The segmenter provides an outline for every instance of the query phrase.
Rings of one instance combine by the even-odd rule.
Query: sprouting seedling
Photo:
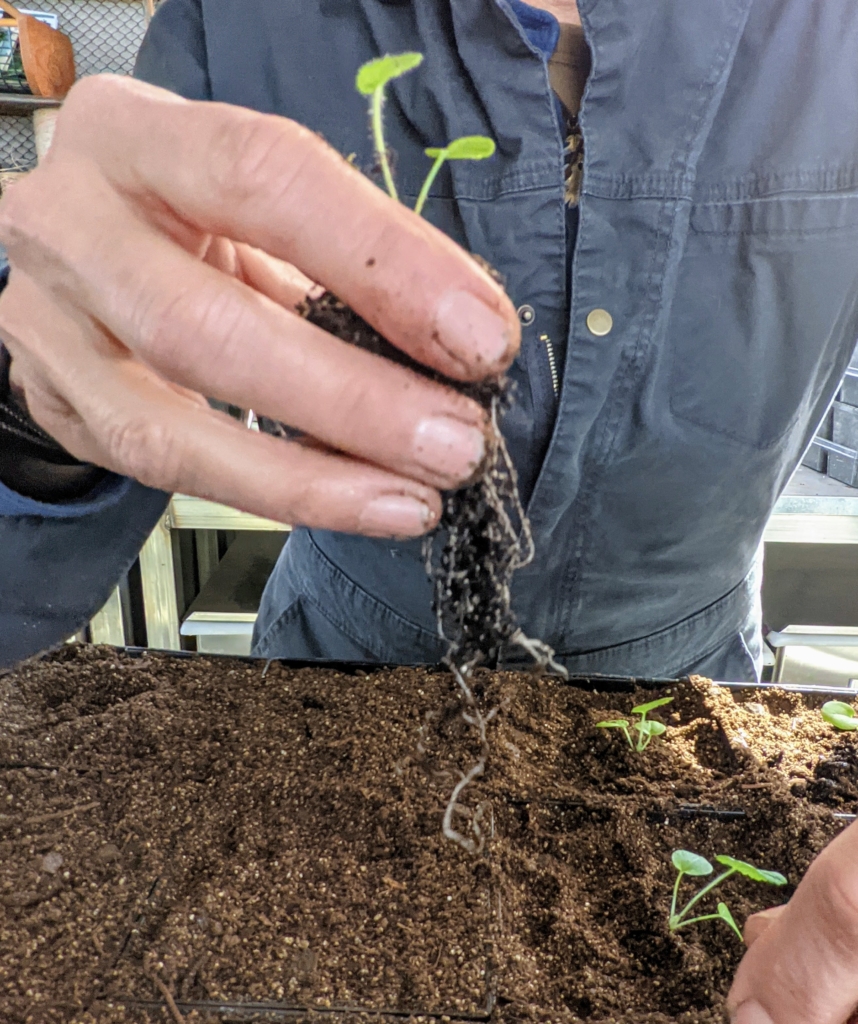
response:
[[[383,107],[387,83],[420,66],[424,56],[417,52],[406,52],[401,54],[383,56],[361,66],[356,77],[356,87],[359,92],[370,99],[370,117],[374,147],[388,193],[395,201],[399,199],[391,168],[388,150],[384,135]],[[486,136],[466,136],[454,140],[444,147],[427,149],[426,153],[434,162],[424,182],[415,205],[415,212],[421,214],[431,187],[445,160],[481,160],[493,155],[496,148],[494,141]]]
[[[706,877],[714,872],[713,864],[701,856],[686,850],[676,850],[672,855],[672,862],[677,872],[669,918],[669,927],[671,932],[693,924],[711,920],[723,920],[743,942],[742,934],[725,902],[718,902],[716,912],[689,918],[688,914],[702,899],[734,874],[740,874],[754,881],[779,886],[787,885],[787,879],[778,872],[760,869],[747,862],[723,855],[716,856],[716,861],[728,869],[706,885],[688,901],[681,911],[677,912],[677,904],[680,885],[684,877]]]
[[[645,750],[654,736],[662,735],[666,730],[666,726],[660,722],[649,720],[647,716],[649,712],[673,701],[674,697],[664,697],[632,708],[631,713],[640,715],[640,720],[632,723],[625,719],[609,720],[596,723],[596,728],[619,729],[623,732],[631,748],[639,753]],[[637,741],[633,740],[631,733],[632,728],[637,732]]]
[[[413,210],[419,215],[422,211],[432,185],[445,161],[450,160],[481,160],[492,156],[496,150],[495,142],[488,137],[476,135],[461,137],[442,148],[429,148],[425,150],[426,155],[435,160],[424,182]]]
[[[838,730],[843,731],[858,731],[858,717],[852,705],[839,701],[828,701],[821,707],[821,714],[824,720]]]

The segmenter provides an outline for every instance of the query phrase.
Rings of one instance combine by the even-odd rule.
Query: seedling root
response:
[[[480,709],[468,680],[471,670],[463,670],[453,663],[448,662],[470,711],[463,710],[463,718],[467,723],[477,728],[480,741],[480,757],[467,773],[463,773],[460,780],[453,789],[443,817],[443,834],[449,839],[459,844],[471,855],[480,854],[484,848],[486,837],[481,824],[488,813],[490,820],[490,835],[494,834],[494,821],[491,806],[488,802],[480,802],[474,811],[458,803],[459,799],[465,788],[485,771],[488,753],[487,725],[496,715],[499,709],[494,707],[484,715]],[[457,813],[469,820],[472,838],[453,828],[453,816]]]
[[[549,645],[540,640],[527,637],[521,629],[517,629],[510,638],[511,642],[521,647],[531,656],[538,669],[547,674],[552,674],[564,679],[569,679],[568,670],[561,664],[555,660],[555,652]]]

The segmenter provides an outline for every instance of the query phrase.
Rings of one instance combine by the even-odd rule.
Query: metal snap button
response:
[[[536,315],[533,307],[527,303],[518,308],[517,313],[520,323],[524,326],[530,326],[535,320]]]
[[[608,335],[611,331],[613,327],[613,318],[609,312],[600,308],[596,308],[591,311],[587,317],[586,323],[589,330],[594,336],[600,337]]]

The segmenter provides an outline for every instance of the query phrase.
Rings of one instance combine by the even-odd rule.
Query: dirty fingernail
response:
[[[766,1010],[757,1002],[752,1000],[741,1005],[731,1016],[731,1024],[776,1024]]]
[[[512,344],[512,328],[506,321],[470,292],[466,291],[456,291],[445,294],[439,304],[436,314],[435,326],[439,343],[458,361],[462,361],[471,366],[483,364],[487,369],[503,362]]]
[[[425,532],[434,525],[435,517],[428,505],[416,498],[406,495],[384,495],[373,500],[365,506],[359,518],[359,531],[369,535],[393,537],[417,536]]]
[[[423,419],[416,428],[413,444],[414,457],[423,468],[439,476],[446,482],[455,483],[470,477],[482,460],[485,452],[485,438],[482,430],[452,417],[438,416]]]

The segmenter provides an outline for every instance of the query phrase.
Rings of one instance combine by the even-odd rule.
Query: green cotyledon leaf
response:
[[[718,855],[715,860],[719,863],[754,881],[780,886],[787,884],[787,879],[778,872],[758,868],[751,864],[725,855]]]
[[[821,707],[821,715],[826,722],[841,731],[858,731],[858,717],[853,706],[842,701],[828,701]]]
[[[744,938],[732,914],[726,904],[722,902],[719,902],[717,909],[719,915],[731,928],[736,934],[740,940],[744,942]]]
[[[677,850],[672,853],[672,862],[677,871],[692,877],[702,877],[711,874],[714,869],[711,863],[703,857],[687,850]]]
[[[433,147],[425,150],[426,155],[433,159],[443,155],[446,159],[455,160],[478,160],[485,159],[493,155],[496,150],[496,144],[491,138],[483,136],[465,136],[454,140],[445,147]]]
[[[664,697],[632,708],[632,713],[637,714],[644,715],[657,708],[665,705],[673,701],[675,697]]]
[[[640,733],[647,736],[658,736],[664,734],[667,728],[662,722],[647,720],[635,724],[634,728]]]
[[[423,60],[423,54],[416,52],[407,52],[399,54],[382,56],[366,63],[360,67],[357,73],[355,82],[357,90],[362,94],[367,96],[371,95],[378,89],[383,87],[390,81],[401,76],[420,65]]]

